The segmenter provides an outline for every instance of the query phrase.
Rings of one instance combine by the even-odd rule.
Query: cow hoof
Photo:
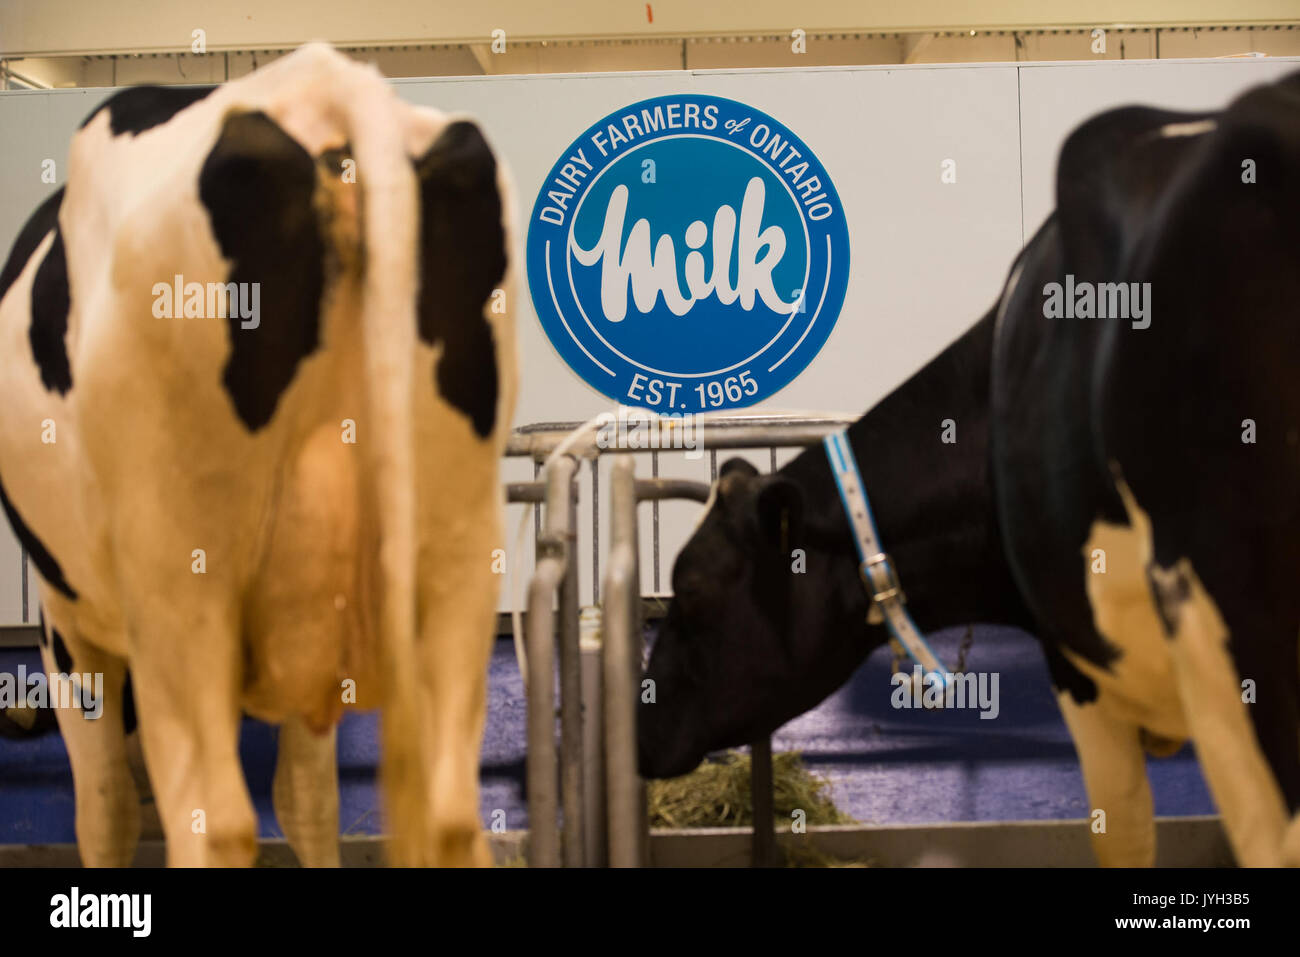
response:
[[[1300,814],[1297,814],[1292,820],[1284,834],[1282,850],[1282,865],[1288,867],[1300,867]]]
[[[443,867],[490,867],[492,862],[489,849],[478,826],[474,825],[454,826],[439,829],[435,836],[435,865]]]

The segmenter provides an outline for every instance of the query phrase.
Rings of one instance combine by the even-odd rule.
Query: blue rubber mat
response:
[[[1075,751],[1053,695],[1040,647],[1030,636],[1010,628],[978,627],[967,660],[969,671],[998,673],[999,711],[997,719],[981,719],[978,710],[935,710],[895,709],[891,706],[891,656],[888,648],[877,649],[857,671],[852,680],[818,707],[784,726],[773,739],[776,750],[799,749],[809,767],[829,778],[837,806],[866,824],[1084,818],[1089,812]],[[1190,744],[1170,758],[1147,760],[1157,815],[1213,814],[1213,806]],[[964,629],[952,629],[929,636],[932,647],[950,665],[955,662]]]
[[[1074,750],[1050,690],[1041,652],[1032,638],[1009,628],[977,627],[967,667],[999,675],[999,717],[982,721],[977,710],[929,711],[891,708],[890,655],[883,647],[871,656],[844,687],[813,711],[789,723],[774,736],[776,750],[802,750],[807,766],[830,779],[833,798],[842,810],[864,823],[895,823],[1079,818],[1087,816],[1086,799]],[[72,779],[61,739],[53,734],[30,741],[0,740],[0,843],[49,843],[74,841]],[[481,815],[486,826],[495,811],[504,811],[507,829],[527,828],[524,779],[526,709],[511,643],[503,639],[496,644],[490,667],[489,711],[482,751]],[[351,713],[342,722],[339,735],[340,829],[347,834],[373,834],[381,830],[380,803],[375,786],[379,726],[375,715]],[[1173,757],[1148,762],[1158,815],[1212,814],[1213,806],[1189,746]],[[244,721],[240,750],[264,838],[282,836],[271,809],[270,788],[274,765],[275,729],[255,721]],[[0,672],[40,666],[34,650],[0,650]],[[945,661],[954,663],[962,631],[952,630],[932,636],[932,644]]]

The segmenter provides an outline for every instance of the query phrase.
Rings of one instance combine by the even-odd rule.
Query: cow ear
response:
[[[797,546],[802,539],[804,515],[804,495],[799,485],[784,475],[777,474],[763,477],[755,501],[757,527],[764,541],[773,546],[786,551]]]
[[[739,457],[734,457],[724,462],[719,471],[719,479],[724,479],[733,474],[737,475],[743,478],[751,478],[759,474],[756,467],[746,459]]]
[[[719,470],[716,488],[719,499],[725,501],[733,500],[738,501],[743,500],[743,496],[739,494],[758,473],[757,469],[748,461],[739,457],[735,457],[726,461]]]

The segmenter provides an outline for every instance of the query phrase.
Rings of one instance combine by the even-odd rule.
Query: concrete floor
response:
[[[1020,631],[991,627],[977,629],[967,665],[973,670],[999,672],[1000,714],[996,720],[980,720],[977,711],[894,710],[890,705],[890,656],[886,648],[872,655],[845,686],[815,710],[789,723],[775,735],[775,749],[803,751],[807,765],[831,779],[833,797],[841,809],[866,824],[913,824],[934,822],[1078,819],[1088,814],[1074,750],[1054,702],[1038,645]],[[62,843],[74,841],[72,784],[66,754],[57,734],[29,741],[0,740],[0,844]],[[481,816],[489,824],[496,809],[504,810],[509,830],[528,827],[523,785],[525,708],[521,682],[510,641],[500,640],[491,661],[488,722],[482,752]],[[341,725],[339,740],[341,831],[351,835],[375,834],[381,825],[375,783],[378,720],[370,714],[349,714]],[[1148,762],[1158,816],[1212,814],[1213,806],[1189,747],[1171,758]],[[244,721],[241,752],[264,838],[280,837],[269,800],[275,748],[275,729],[251,720]],[[0,671],[13,671],[20,662],[38,667],[36,650],[0,650]],[[945,661],[955,662],[961,631],[933,635],[933,644]]]

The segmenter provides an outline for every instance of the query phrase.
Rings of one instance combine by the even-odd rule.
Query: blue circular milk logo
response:
[[[645,100],[611,114],[586,130],[559,158],[544,181],[532,213],[527,240],[527,270],[533,302],[548,337],[570,367],[595,389],[621,403],[666,412],[698,412],[751,405],[782,389],[817,355],[833,328],[844,299],[850,260],[845,213],[827,171],[804,142],[772,117],[734,100],[702,95],[674,95]]]

